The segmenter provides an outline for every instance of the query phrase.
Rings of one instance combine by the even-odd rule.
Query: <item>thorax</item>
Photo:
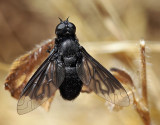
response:
[[[64,40],[60,43],[59,50],[59,51],[63,56],[67,57],[74,56],[79,50],[79,48],[77,42],[73,39],[69,38]]]

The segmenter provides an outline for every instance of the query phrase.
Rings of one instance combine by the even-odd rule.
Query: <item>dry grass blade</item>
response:
[[[140,96],[138,92],[138,91],[135,86],[133,81],[129,74],[124,71],[120,69],[115,68],[111,68],[111,71],[114,76],[125,86],[130,89],[133,95],[132,98],[133,96],[133,102],[135,109],[141,118],[144,124],[146,125],[150,125],[151,123],[150,118],[150,114],[148,104],[147,86],[146,69],[146,62],[145,45],[145,41],[140,41],[140,67],[137,69],[140,69],[140,75],[139,80],[142,86],[141,91],[142,89],[142,92]],[[115,108],[116,110],[116,107]]]
[[[148,99],[147,90],[147,85],[146,70],[146,60],[145,45],[145,41],[140,41],[140,62],[141,60],[140,64],[141,62],[140,69],[140,82],[142,86],[142,97],[139,101],[136,99],[134,99],[134,104],[136,105],[135,107],[137,111],[142,119],[145,125],[150,125],[151,123],[150,118],[150,114],[148,105],[148,101],[147,97]]]
[[[53,48],[54,44],[54,41],[52,40],[48,40],[42,45],[30,52],[22,56],[15,60],[11,66],[11,68],[10,72],[7,77],[5,83],[5,89],[10,91],[11,94],[14,98],[19,99],[19,97],[24,87],[25,86],[32,75],[33,73],[44,60],[48,55],[48,53],[46,51],[50,45],[51,48]],[[49,102],[51,102],[50,100]]]

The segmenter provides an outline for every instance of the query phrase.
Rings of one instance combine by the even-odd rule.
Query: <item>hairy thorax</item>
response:
[[[63,56],[64,63],[66,67],[75,67],[76,66],[76,62],[78,57],[77,58],[77,54],[79,50],[78,44],[72,39],[68,39],[64,40],[61,44],[60,48],[60,52]]]

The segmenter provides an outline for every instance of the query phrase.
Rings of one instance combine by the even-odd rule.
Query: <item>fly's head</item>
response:
[[[76,29],[75,25],[72,23],[68,21],[68,17],[65,21],[61,21],[63,20],[59,18],[60,19],[60,23],[58,24],[56,28],[55,33],[58,37],[61,36],[61,37],[66,36],[70,36],[75,35]]]

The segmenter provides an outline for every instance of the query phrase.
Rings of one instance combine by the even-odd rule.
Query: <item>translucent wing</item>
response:
[[[82,55],[82,62],[77,64],[77,71],[78,75],[84,84],[89,87],[89,89],[93,90],[96,94],[104,98],[108,101],[117,105],[122,106],[128,106],[129,104],[129,99],[128,95],[126,91],[118,80],[105,68],[91,56],[87,53],[85,49],[82,47],[81,51]]]
[[[17,110],[18,114],[24,114],[33,110],[39,106],[48,99],[52,96],[59,87],[63,81],[64,80],[65,72],[63,64],[59,64],[54,60],[52,60],[53,54],[49,56],[38,69],[31,78],[25,87],[18,102],[17,106]]]

